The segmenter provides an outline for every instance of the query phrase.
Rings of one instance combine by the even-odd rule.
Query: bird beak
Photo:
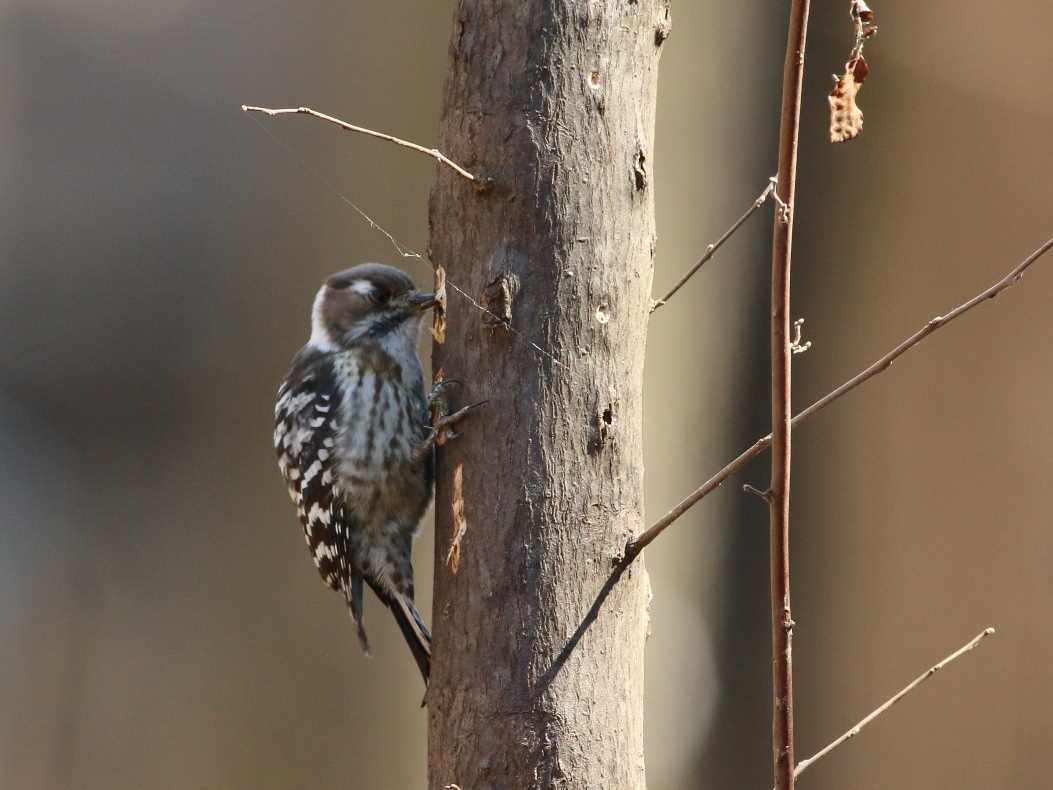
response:
[[[436,305],[436,297],[435,293],[415,292],[409,296],[409,304],[413,307],[422,312],[432,308]]]

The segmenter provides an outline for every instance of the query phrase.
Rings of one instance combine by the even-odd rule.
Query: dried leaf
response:
[[[830,129],[830,140],[834,143],[845,142],[858,136],[863,128],[863,114],[856,102],[856,97],[869,71],[865,60],[861,55],[846,64],[845,74],[840,77],[834,76],[835,86],[828,98],[831,116]]]
[[[874,14],[867,4],[864,0],[853,0],[852,15],[861,19],[866,22],[872,22],[874,19]]]
[[[443,266],[437,266],[435,272],[435,284],[434,288],[436,303],[433,309],[433,321],[431,329],[432,336],[437,343],[441,344],[445,343],[446,327],[447,295],[446,290],[446,274]]]
[[[863,38],[869,38],[877,32],[877,27],[875,23],[875,14],[863,0],[853,0],[852,13],[853,19],[857,19],[861,24],[861,34]]]
[[[850,13],[855,29],[855,42],[845,67],[845,73],[842,77],[834,76],[835,86],[828,98],[831,116],[830,125],[830,140],[834,143],[844,142],[855,138],[861,133],[863,126],[863,114],[857,103],[857,96],[870,70],[863,56],[864,43],[877,32],[874,12],[864,0],[851,0]]]
[[[454,469],[451,503],[453,534],[446,556],[446,563],[454,574],[458,573],[461,553],[461,542],[467,530],[467,523],[465,515],[465,510],[463,486],[463,463],[458,463]]]

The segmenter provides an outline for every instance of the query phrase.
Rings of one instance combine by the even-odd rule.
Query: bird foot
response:
[[[429,398],[429,405],[433,422],[428,435],[420,445],[414,450],[413,457],[414,461],[421,461],[434,446],[443,444],[447,440],[456,438],[460,435],[451,430],[452,426],[464,418],[472,411],[489,402],[485,400],[469,405],[450,413],[446,402],[442,395],[435,392],[445,385],[459,382],[447,381],[435,386]]]
[[[438,420],[450,413],[449,406],[446,395],[446,390],[451,387],[457,386],[461,386],[461,381],[454,379],[443,379],[434,383],[427,399],[428,409],[433,422]]]

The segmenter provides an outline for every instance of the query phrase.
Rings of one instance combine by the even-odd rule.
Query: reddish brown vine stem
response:
[[[789,563],[791,460],[791,375],[790,284],[798,137],[809,4],[809,0],[792,0],[784,66],[779,145],[779,166],[775,196],[771,286],[771,369],[772,459],[768,501],[770,514],[770,599],[772,646],[773,707],[772,722],[773,769],[777,790],[792,790],[794,783],[794,750],[792,660],[792,628]]]

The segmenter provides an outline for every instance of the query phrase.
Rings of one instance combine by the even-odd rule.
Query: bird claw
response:
[[[443,422],[450,414],[450,407],[446,395],[446,391],[450,386],[457,387],[461,386],[461,382],[455,379],[444,379],[434,384],[427,398],[427,404],[433,430],[441,431],[444,426]],[[442,435],[433,437],[431,441],[441,445],[448,439],[457,438],[457,433],[447,430]]]
[[[449,413],[448,403],[445,396],[445,390],[451,386],[462,386],[462,382],[455,379],[445,379],[434,384],[427,398],[427,403],[429,411],[432,415],[434,420]]]
[[[464,418],[472,411],[488,403],[488,399],[466,406],[452,413],[443,414],[438,418],[433,426],[433,431],[438,431],[447,430],[447,438],[454,438],[459,435],[449,431],[449,428]]]
[[[433,446],[442,444],[449,439],[457,438],[461,435],[451,430],[452,426],[464,418],[472,411],[489,402],[485,400],[464,407],[452,413],[447,413],[445,401],[441,401],[442,412],[433,411],[433,423],[427,437],[415,450],[413,456],[416,461],[422,460]]]

